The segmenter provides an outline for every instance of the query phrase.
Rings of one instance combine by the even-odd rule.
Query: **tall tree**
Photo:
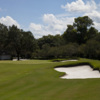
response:
[[[9,44],[13,52],[14,49],[17,54],[18,59],[18,61],[20,56],[21,50],[21,39],[22,37],[21,30],[17,28],[18,27],[14,25],[11,27],[9,27],[9,31],[8,38]]]
[[[41,47],[45,44],[47,44],[51,47],[59,46],[63,44],[63,38],[59,35],[54,35],[56,36],[50,35],[46,36],[41,37],[43,38],[38,39],[38,44],[41,50],[43,48]]]
[[[78,43],[80,43],[81,44],[86,42],[87,38],[87,32],[89,28],[93,25],[93,23],[92,18],[91,20],[88,16],[85,16],[81,17],[75,18],[75,22],[73,24],[74,27],[77,31],[78,36],[77,34],[78,38]]]
[[[87,35],[87,40],[91,39],[97,36],[98,34],[98,30],[93,27],[92,27],[88,30]]]
[[[66,42],[66,43],[73,42],[77,42],[77,33],[76,29],[74,29],[73,25],[67,25],[67,29],[66,30],[62,36]]]
[[[67,25],[67,28],[63,35],[62,35],[64,39],[68,42],[77,42],[79,44],[87,43],[85,42],[92,37],[97,33],[96,29],[92,27],[93,23],[92,19],[91,19],[87,16],[82,16],[84,17],[79,17],[74,19],[74,21],[73,25]],[[92,30],[92,34],[91,32]]]
[[[7,40],[8,34],[8,30],[7,26],[4,25],[0,23],[0,53],[4,53],[7,47]]]
[[[22,30],[21,35],[22,33],[21,43],[22,51],[21,49],[21,54],[28,58],[30,58],[31,54],[36,50],[36,41],[33,35],[30,31],[24,32]]]
[[[23,30],[16,28],[18,27],[14,25],[11,27],[9,27],[8,39],[10,47],[12,50],[13,51],[15,51],[17,55],[19,61],[21,54],[30,54],[28,53],[33,52],[34,42],[34,37],[31,32],[24,32]]]

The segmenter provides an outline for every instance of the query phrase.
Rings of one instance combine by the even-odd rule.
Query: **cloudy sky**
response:
[[[2,23],[8,26],[14,25],[12,24],[19,26],[17,27],[26,30],[24,31],[28,31],[30,30],[33,34],[35,38],[39,38],[43,36],[43,35],[47,35],[49,34],[53,35],[57,34],[61,34],[66,30],[67,26],[67,24],[72,24],[74,20],[74,18],[81,16],[85,16],[86,15],[93,19],[94,23],[96,28],[100,31],[100,1],[98,0],[0,0],[0,23]]]

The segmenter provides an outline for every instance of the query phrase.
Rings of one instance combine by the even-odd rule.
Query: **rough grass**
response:
[[[65,79],[61,79],[58,77],[64,74],[54,70],[55,65],[56,66],[63,65],[67,65],[80,63],[87,62],[91,63],[95,68],[100,68],[100,61],[95,60],[83,59],[78,60],[80,61],[74,62],[52,62],[48,60],[37,60],[19,61],[0,61],[0,100],[99,100],[100,98],[100,79],[76,79],[72,80]]]

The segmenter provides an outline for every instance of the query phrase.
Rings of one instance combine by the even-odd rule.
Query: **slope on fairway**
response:
[[[60,65],[74,64],[82,62],[90,61],[92,60],[84,60],[84,59],[77,62],[51,62],[47,60],[38,60],[22,61],[16,62],[18,61],[12,62],[14,61],[1,61],[0,64],[0,100],[62,100],[99,100],[100,90],[100,79],[94,79],[76,80],[70,80],[60,79],[59,77],[65,73],[61,73],[54,70],[54,67]],[[99,66],[100,62],[96,61],[97,66]],[[95,64],[95,63],[96,62],[92,63]]]

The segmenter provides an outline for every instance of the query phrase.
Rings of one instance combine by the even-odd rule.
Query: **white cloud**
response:
[[[99,32],[100,30],[100,23],[96,22],[94,22],[95,27]]]
[[[43,31],[42,25],[40,24],[31,23],[29,27],[29,30],[32,31],[36,38],[39,38],[40,35],[40,38],[43,34],[40,33]]]
[[[10,17],[11,16],[8,16],[0,18],[0,23],[5,24],[3,25],[9,26],[16,25],[19,29],[20,26],[17,21]]]
[[[91,11],[93,12],[83,14],[86,15],[90,17],[95,21],[100,23],[100,12],[96,11]]]
[[[100,32],[100,12],[99,12],[95,10],[96,11],[88,12],[90,13],[85,13],[84,16],[88,16],[93,20],[95,28],[99,30]]]
[[[49,30],[48,32],[48,27],[40,24],[31,23],[29,27],[29,30],[32,31],[32,32],[35,37],[35,38],[39,38],[45,35],[52,34]]]
[[[44,24],[43,25],[39,24],[31,23],[29,27],[29,28],[35,36],[36,38],[40,38],[41,36],[51,34],[52,35],[61,34],[66,30],[67,26],[67,24],[72,24],[74,20],[74,17],[68,18],[70,17],[67,17],[63,18],[65,17],[60,17],[60,18],[52,14],[44,14],[43,17],[43,22]]]
[[[73,15],[75,18],[76,14],[79,16],[88,16],[92,19],[94,23],[94,27],[100,31],[100,27],[99,29],[100,23],[100,11],[99,13],[100,4],[95,4],[97,3],[93,0],[89,0],[86,2],[85,2],[82,0],[77,0],[70,3],[68,3],[65,5],[60,6],[68,12],[66,13],[70,12],[72,17]]]
[[[34,30],[35,31],[40,31],[42,28],[43,27],[39,24],[31,23],[30,26],[30,28]]]
[[[50,35],[62,34],[66,29],[68,24],[73,24],[74,20],[74,18],[76,18],[80,16],[89,16],[93,21],[95,25],[94,25],[96,28],[97,29],[100,31],[100,12],[98,10],[100,6],[98,5],[100,4],[96,4],[94,0],[83,2],[83,0],[76,0],[76,1],[69,3],[68,3],[64,6],[65,5],[60,6],[68,12],[64,14],[53,15],[55,14],[44,14],[42,18],[43,24],[37,24],[33,22],[34,23],[31,23],[29,28],[32,32],[36,38],[39,38],[45,35],[52,34]]]
[[[58,20],[56,18],[53,14],[44,14],[43,19],[44,22],[47,23],[54,23]]]
[[[44,22],[48,24],[48,28],[53,31],[54,29],[54,31],[57,30],[61,31],[63,28],[65,24],[63,20],[62,19],[58,19],[57,17],[52,14],[44,14],[43,19]]]
[[[0,9],[0,13],[2,11],[1,7]]]
[[[68,3],[64,6],[65,5],[60,6],[67,11],[72,12],[90,12],[92,10],[96,10],[97,8],[97,6],[95,2],[93,1],[95,0],[88,1],[85,3],[81,0],[77,0],[74,2]]]

